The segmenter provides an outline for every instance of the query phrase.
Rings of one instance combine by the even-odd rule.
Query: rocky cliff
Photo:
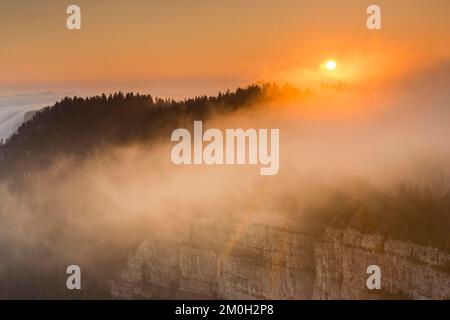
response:
[[[129,299],[187,298],[222,299],[450,299],[450,255],[434,249],[394,240],[385,239],[378,235],[365,235],[353,230],[342,230],[330,228],[320,230],[304,226],[300,228],[253,223],[246,223],[234,221],[220,224],[200,223],[191,226],[188,233],[177,240],[153,236],[142,243],[130,257],[126,268],[112,284],[111,290],[113,297]],[[366,288],[367,272],[368,265],[378,265],[381,269],[381,289],[370,290]]]
[[[400,241],[384,239],[378,235],[365,235],[353,230],[345,230],[327,229],[322,238],[315,246],[315,256],[316,274],[313,298],[318,299],[450,299],[450,255],[434,249]],[[365,285],[368,276],[366,272],[368,265],[378,265],[381,270],[381,290],[368,290]]]

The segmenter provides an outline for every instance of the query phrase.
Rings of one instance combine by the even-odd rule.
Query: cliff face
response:
[[[187,235],[175,241],[156,237],[148,238],[130,257],[126,268],[112,284],[111,291],[114,297],[127,299],[140,298],[153,299],[157,298],[252,299],[444,299],[450,299],[450,256],[437,250],[399,241],[387,240],[377,235],[365,235],[353,230],[341,230],[328,228],[322,232],[289,228],[254,223],[198,224],[192,226]],[[378,265],[381,269],[381,290],[368,290],[365,285],[368,276],[366,272],[368,265]]]
[[[353,230],[345,230],[327,229],[321,240],[315,247],[316,275],[313,297],[319,299],[450,299],[450,255],[434,249],[394,240],[387,240],[378,235],[363,235]],[[367,275],[366,270],[369,265],[378,265],[381,270],[381,290],[367,290],[366,285]]]

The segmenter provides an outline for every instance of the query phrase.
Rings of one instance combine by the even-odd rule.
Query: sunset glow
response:
[[[308,2],[289,0],[282,7],[277,1],[257,2],[252,0],[232,4],[203,1],[195,6],[182,1],[166,2],[136,1],[131,8],[127,2],[114,0],[104,4],[88,1],[78,1],[83,11],[83,25],[81,30],[71,32],[65,28],[66,4],[47,0],[42,0],[38,14],[34,13],[33,6],[6,2],[0,3],[0,20],[11,31],[3,33],[0,57],[0,91],[7,93],[30,91],[69,91],[77,93],[131,89],[143,91],[150,91],[169,96],[203,94],[206,88],[211,95],[221,89],[261,80],[276,80],[279,74],[294,73],[303,77],[298,81],[309,81],[316,76],[309,73],[329,59],[335,58],[325,70],[329,76],[340,77],[347,74],[347,61],[375,56],[382,62],[400,50],[408,53],[407,57],[417,56],[415,66],[425,61],[432,61],[433,56],[445,56],[450,43],[447,37],[441,37],[449,6],[447,1],[438,6],[431,6],[422,1],[408,1],[408,15],[404,15],[404,6],[396,2],[383,3],[389,31],[371,32],[364,25],[366,13],[357,1],[349,1],[344,7],[338,2],[323,7],[321,2]],[[397,61],[395,65],[387,66],[391,73],[405,63]],[[418,37],[425,41],[419,48],[413,45]],[[234,21],[246,21],[245,27]],[[253,14],[256,3],[258,7],[258,14]],[[424,17],[420,16],[424,11],[429,13]],[[315,21],[321,21],[320,27]]]
[[[148,317],[177,319],[261,316],[276,319],[293,312],[285,308],[302,300],[450,300],[450,71],[450,0],[343,1],[319,0],[186,1],[110,0],[106,1],[0,0],[0,300],[156,300],[145,308]],[[292,311],[307,315],[301,304]]]

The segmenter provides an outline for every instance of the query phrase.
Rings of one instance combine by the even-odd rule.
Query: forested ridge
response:
[[[201,96],[189,99],[179,100],[154,98],[150,95],[117,92],[108,96],[104,95],[85,98],[69,97],[39,111],[32,120],[23,124],[16,133],[0,146],[0,179],[12,178],[8,181],[20,181],[30,168],[34,170],[47,167],[59,155],[68,155],[83,158],[98,148],[119,146],[137,143],[144,143],[149,146],[160,136],[169,139],[171,131],[195,120],[204,120],[213,115],[223,115],[273,100],[279,100],[288,97],[299,97],[308,94],[288,85],[282,87],[272,84],[263,84],[240,88],[233,92],[228,91],[214,96]],[[450,236],[447,231],[450,225],[450,193],[445,191],[437,193],[426,185],[415,185],[399,182],[398,186],[387,191],[374,188],[367,183],[358,187],[358,193],[364,197],[356,197],[354,192],[345,188],[331,192],[327,198],[307,208],[307,212],[312,219],[326,225],[332,225],[342,228],[351,227],[366,233],[380,233],[387,237],[437,247],[450,252]]]
[[[288,96],[293,97],[301,95],[301,91],[288,85],[280,86],[273,84],[263,84],[239,88],[233,92],[228,91],[214,96],[202,96],[181,100],[154,98],[150,95],[118,92],[107,96],[103,95],[85,98],[75,97],[67,97],[51,106],[42,109],[34,116],[32,120],[24,123],[13,136],[8,139],[6,143],[0,146],[0,177],[12,171],[23,171],[29,166],[37,167],[44,166],[58,155],[62,154],[80,156],[85,156],[97,148],[112,146],[126,145],[132,143],[144,143],[151,145],[156,137],[162,135],[169,137],[171,131],[194,120],[204,120],[213,114],[225,114],[270,100]]]

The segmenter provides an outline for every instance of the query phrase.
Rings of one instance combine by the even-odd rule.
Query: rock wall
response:
[[[235,222],[215,224],[206,223],[193,225],[186,236],[176,240],[153,236],[148,239],[130,256],[127,267],[111,285],[111,292],[114,297],[128,299],[314,299],[450,299],[450,256],[437,250],[399,241],[387,240],[378,235],[365,235],[353,230],[341,230],[329,228],[321,232],[305,226],[301,229],[262,224]],[[366,289],[367,266],[377,264],[382,272],[382,290],[370,290]]]
[[[327,229],[315,248],[316,268],[316,276],[313,298],[318,299],[450,299],[450,255],[434,249],[394,240],[387,240],[378,235],[365,235],[353,230],[347,230]],[[381,270],[381,290],[368,290],[365,285],[368,276],[366,272],[368,265],[378,265]]]

